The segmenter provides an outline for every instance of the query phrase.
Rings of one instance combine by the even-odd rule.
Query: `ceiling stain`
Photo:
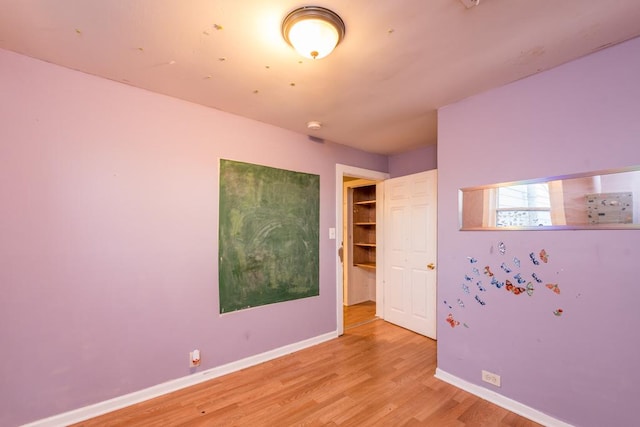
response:
[[[537,59],[542,56],[546,53],[544,46],[536,46],[532,48],[525,51],[521,51],[521,52],[517,59],[516,64],[527,64]]]

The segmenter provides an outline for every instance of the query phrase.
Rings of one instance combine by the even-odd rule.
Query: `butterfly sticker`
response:
[[[495,275],[491,272],[490,267],[491,266],[485,266],[484,270],[484,274],[490,277],[494,276]]]
[[[560,317],[563,313],[563,309],[559,308],[553,312],[555,316]]]
[[[506,280],[506,284],[505,288],[508,292],[512,292],[514,295],[518,295],[526,291],[526,289],[522,287],[517,287],[512,284],[509,280]]]
[[[503,287],[506,284],[503,282],[498,281],[494,276],[491,281],[491,284],[497,288],[499,289]]]
[[[475,295],[475,299],[480,305],[485,306],[486,304],[486,302],[480,299],[478,295]]]
[[[532,278],[538,283],[542,283],[542,279],[541,279],[534,273],[532,273]]]
[[[464,276],[466,277],[464,277],[466,281],[472,281],[473,279],[473,278],[467,275]]]
[[[500,254],[503,255],[506,253],[506,247],[504,243],[505,242],[500,242],[499,245],[498,244]]]
[[[472,270],[475,275],[479,276],[480,274],[479,270],[477,269],[479,268],[474,267]]]
[[[540,259],[545,263],[548,263],[549,257],[545,249],[542,249],[539,254]]]
[[[482,286],[482,282],[480,281],[479,280],[476,284],[479,290],[482,292],[486,291],[486,289]]]
[[[519,273],[515,275],[514,278],[518,283],[518,284],[522,284],[526,282],[526,280],[521,277],[521,273]]]
[[[539,261],[536,258],[534,253],[532,251],[529,255],[529,256],[531,260],[534,265],[539,265]]]
[[[478,262],[478,260],[476,258],[472,257],[466,257],[468,258],[470,263],[473,264]]]
[[[453,329],[454,328],[459,325],[460,325],[460,322],[454,319],[452,314],[450,313],[449,313],[446,319],[446,320],[450,325]]]
[[[521,265],[520,260],[516,257],[514,257],[513,260],[514,264],[519,268]]]
[[[466,307],[465,306],[463,301],[459,298],[457,300],[458,305],[462,308]]]
[[[471,293],[470,292],[469,286],[465,283],[463,283],[462,286],[463,291],[467,294]]]
[[[504,273],[511,273],[512,270],[506,265],[507,264],[503,262],[501,266],[502,270],[506,272]]]
[[[452,309],[452,306],[447,303],[447,301],[443,301],[446,306],[448,306],[449,309]]]
[[[560,294],[560,289],[558,285],[559,284],[546,284],[546,287],[554,292],[554,293],[559,294]]]
[[[535,289],[533,284],[530,282],[528,282],[526,286],[526,292],[528,296],[532,296],[533,294],[534,289]]]

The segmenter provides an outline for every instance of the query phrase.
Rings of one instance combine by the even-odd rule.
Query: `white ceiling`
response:
[[[0,0],[0,47],[63,66],[193,102],[371,152],[391,155],[437,142],[437,108],[469,96],[545,70],[603,48],[640,35],[640,1],[629,0],[480,0],[478,5],[467,9],[461,0],[327,0],[307,3],[293,0]],[[292,10],[305,4],[327,7],[339,14],[346,24],[346,38],[329,57],[315,61],[299,57],[280,35],[281,20]],[[313,119],[323,123],[321,131],[309,131],[305,124]]]

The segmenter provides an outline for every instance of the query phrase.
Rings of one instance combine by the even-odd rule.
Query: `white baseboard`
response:
[[[572,425],[561,421],[530,407],[508,398],[500,394],[457,377],[446,372],[436,367],[435,377],[490,402],[547,427],[573,427]]]
[[[243,369],[310,347],[335,338],[339,335],[335,331],[315,337],[230,363],[160,384],[135,392],[81,408],[60,414],[24,425],[23,427],[58,427],[76,423],[169,393]]]

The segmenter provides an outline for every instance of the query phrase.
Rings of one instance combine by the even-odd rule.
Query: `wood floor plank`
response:
[[[84,427],[103,426],[327,426],[438,426],[467,427],[476,426],[533,427],[537,424],[435,378],[436,356],[436,342],[380,320],[375,320],[347,329],[344,336],[289,355],[144,402],[77,424]]]
[[[372,301],[369,301],[349,306],[344,306],[343,312],[344,328],[347,329],[374,320],[376,308],[376,303]]]

